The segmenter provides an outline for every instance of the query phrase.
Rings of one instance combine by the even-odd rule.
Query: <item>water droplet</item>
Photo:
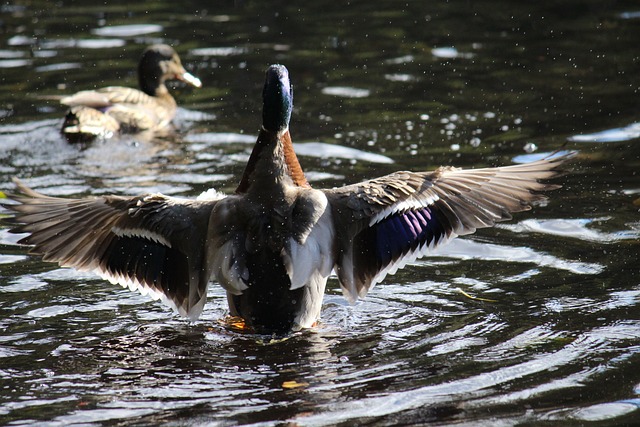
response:
[[[526,153],[532,153],[536,151],[537,151],[538,148],[536,144],[532,143],[527,143],[523,148]]]

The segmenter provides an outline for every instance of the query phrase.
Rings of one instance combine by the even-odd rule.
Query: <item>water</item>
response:
[[[382,425],[428,423],[436,425],[631,425],[640,417],[640,260],[640,149],[638,143],[638,77],[640,11],[634,2],[575,1],[529,5],[491,1],[426,4],[422,2],[313,2],[309,6],[240,1],[214,5],[210,2],[114,2],[76,5],[38,1],[0,4],[0,189],[10,190],[12,175],[47,194],[74,196],[153,192],[192,197],[211,187],[229,192],[236,186],[260,124],[260,94],[265,66],[279,61],[288,67],[296,90],[291,130],[310,180],[317,187],[337,186],[401,169],[423,170],[443,164],[472,167],[528,161],[563,147],[580,152],[569,174],[557,180],[564,187],[552,193],[549,202],[502,225],[453,242],[432,257],[412,264],[379,284],[365,300],[351,306],[341,297],[337,281],[330,280],[319,327],[279,341],[230,331],[218,321],[227,314],[224,293],[214,283],[201,320],[190,324],[159,304],[88,275],[41,262],[15,244],[19,237],[0,229],[0,425],[277,425]],[[187,69],[204,81],[200,91],[179,85],[173,91],[180,105],[174,133],[160,138],[137,136],[79,146],[69,145],[57,134],[63,112],[54,98],[73,91],[124,82],[134,86],[136,60],[145,45],[157,42],[174,43]]]

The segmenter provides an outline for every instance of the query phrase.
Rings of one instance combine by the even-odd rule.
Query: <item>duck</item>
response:
[[[319,320],[328,277],[335,273],[343,294],[350,303],[365,297],[376,284],[405,265],[453,239],[512,218],[512,213],[524,211],[546,198],[545,192],[561,187],[548,181],[564,171],[562,165],[575,153],[567,153],[524,164],[473,169],[463,169],[447,166],[426,172],[400,171],[359,183],[328,189],[315,189],[309,184],[294,151],[289,127],[293,104],[293,92],[288,70],[282,64],[268,67],[263,91],[262,125],[235,193],[227,195],[211,190],[196,198],[178,198],[155,193],[129,197],[115,195],[73,199],[43,195],[14,178],[17,189],[8,195],[12,233],[27,233],[18,243],[31,246],[30,253],[65,267],[94,272],[109,281],[151,296],[193,321],[199,317],[206,302],[208,284],[213,280],[225,289],[230,316],[240,318],[247,330],[260,334],[285,334],[314,327]]]
[[[201,80],[185,70],[177,53],[171,46],[164,44],[155,44],[148,47],[143,51],[138,68],[139,89],[119,86],[113,86],[92,90],[81,91],[60,99],[61,104],[69,107],[61,129],[63,135],[71,142],[87,142],[97,137],[108,138],[119,133],[136,133],[144,131],[158,131],[167,127],[174,117],[177,109],[176,101],[171,95],[165,83],[169,80],[179,80],[197,88],[202,86]]]

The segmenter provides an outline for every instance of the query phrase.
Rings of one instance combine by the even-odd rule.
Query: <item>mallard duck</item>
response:
[[[431,172],[403,171],[335,189],[315,189],[310,186],[294,152],[289,127],[293,96],[287,68],[275,64],[267,69],[263,95],[262,127],[235,194],[226,196],[215,192],[193,200],[150,194],[135,197],[105,196],[77,199],[45,196],[16,181],[18,192],[7,196],[18,203],[5,205],[14,212],[12,233],[29,233],[18,242],[33,246],[29,253],[42,255],[44,260],[85,271],[93,271],[106,279],[161,300],[182,315],[196,320],[206,301],[208,283],[213,279],[226,289],[230,314],[241,317],[247,326],[260,333],[280,333],[312,327],[319,318],[327,279],[334,270],[345,297],[351,302],[363,297],[379,282],[411,260],[427,255],[433,248],[457,237],[511,218],[511,213],[530,209],[532,203],[544,199],[542,192],[559,186],[539,182],[555,176],[568,155],[518,165],[466,170],[443,166]]]
[[[96,137],[109,137],[119,132],[130,133],[151,130],[161,130],[169,124],[176,113],[177,105],[164,83],[173,79],[185,82],[195,87],[201,87],[201,81],[185,70],[178,55],[172,47],[164,44],[157,44],[147,47],[143,52],[138,69],[138,74],[140,89],[116,86],[84,91],[61,98],[60,103],[70,107],[63,124],[62,132],[71,142],[90,140]]]

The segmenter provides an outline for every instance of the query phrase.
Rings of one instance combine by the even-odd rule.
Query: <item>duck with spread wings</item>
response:
[[[14,212],[12,233],[28,233],[19,243],[32,246],[30,253],[42,256],[44,260],[85,271],[92,271],[106,279],[161,300],[188,318],[197,319],[204,307],[209,281],[217,281],[227,292],[230,314],[241,317],[256,333],[279,333],[311,327],[319,318],[327,279],[334,270],[346,299],[353,301],[366,295],[374,285],[410,261],[429,254],[432,249],[452,239],[511,218],[512,213],[530,209],[532,203],[544,199],[543,192],[559,186],[542,182],[554,177],[567,155],[511,166],[465,170],[444,166],[430,172],[400,172],[335,189],[314,189],[308,183],[294,151],[289,129],[293,95],[287,68],[275,64],[267,69],[263,95],[263,123],[236,193],[226,196],[220,194],[192,200],[153,194],[132,197],[106,196],[78,199],[45,196],[16,181],[18,191],[8,196],[16,202],[5,206]]]

